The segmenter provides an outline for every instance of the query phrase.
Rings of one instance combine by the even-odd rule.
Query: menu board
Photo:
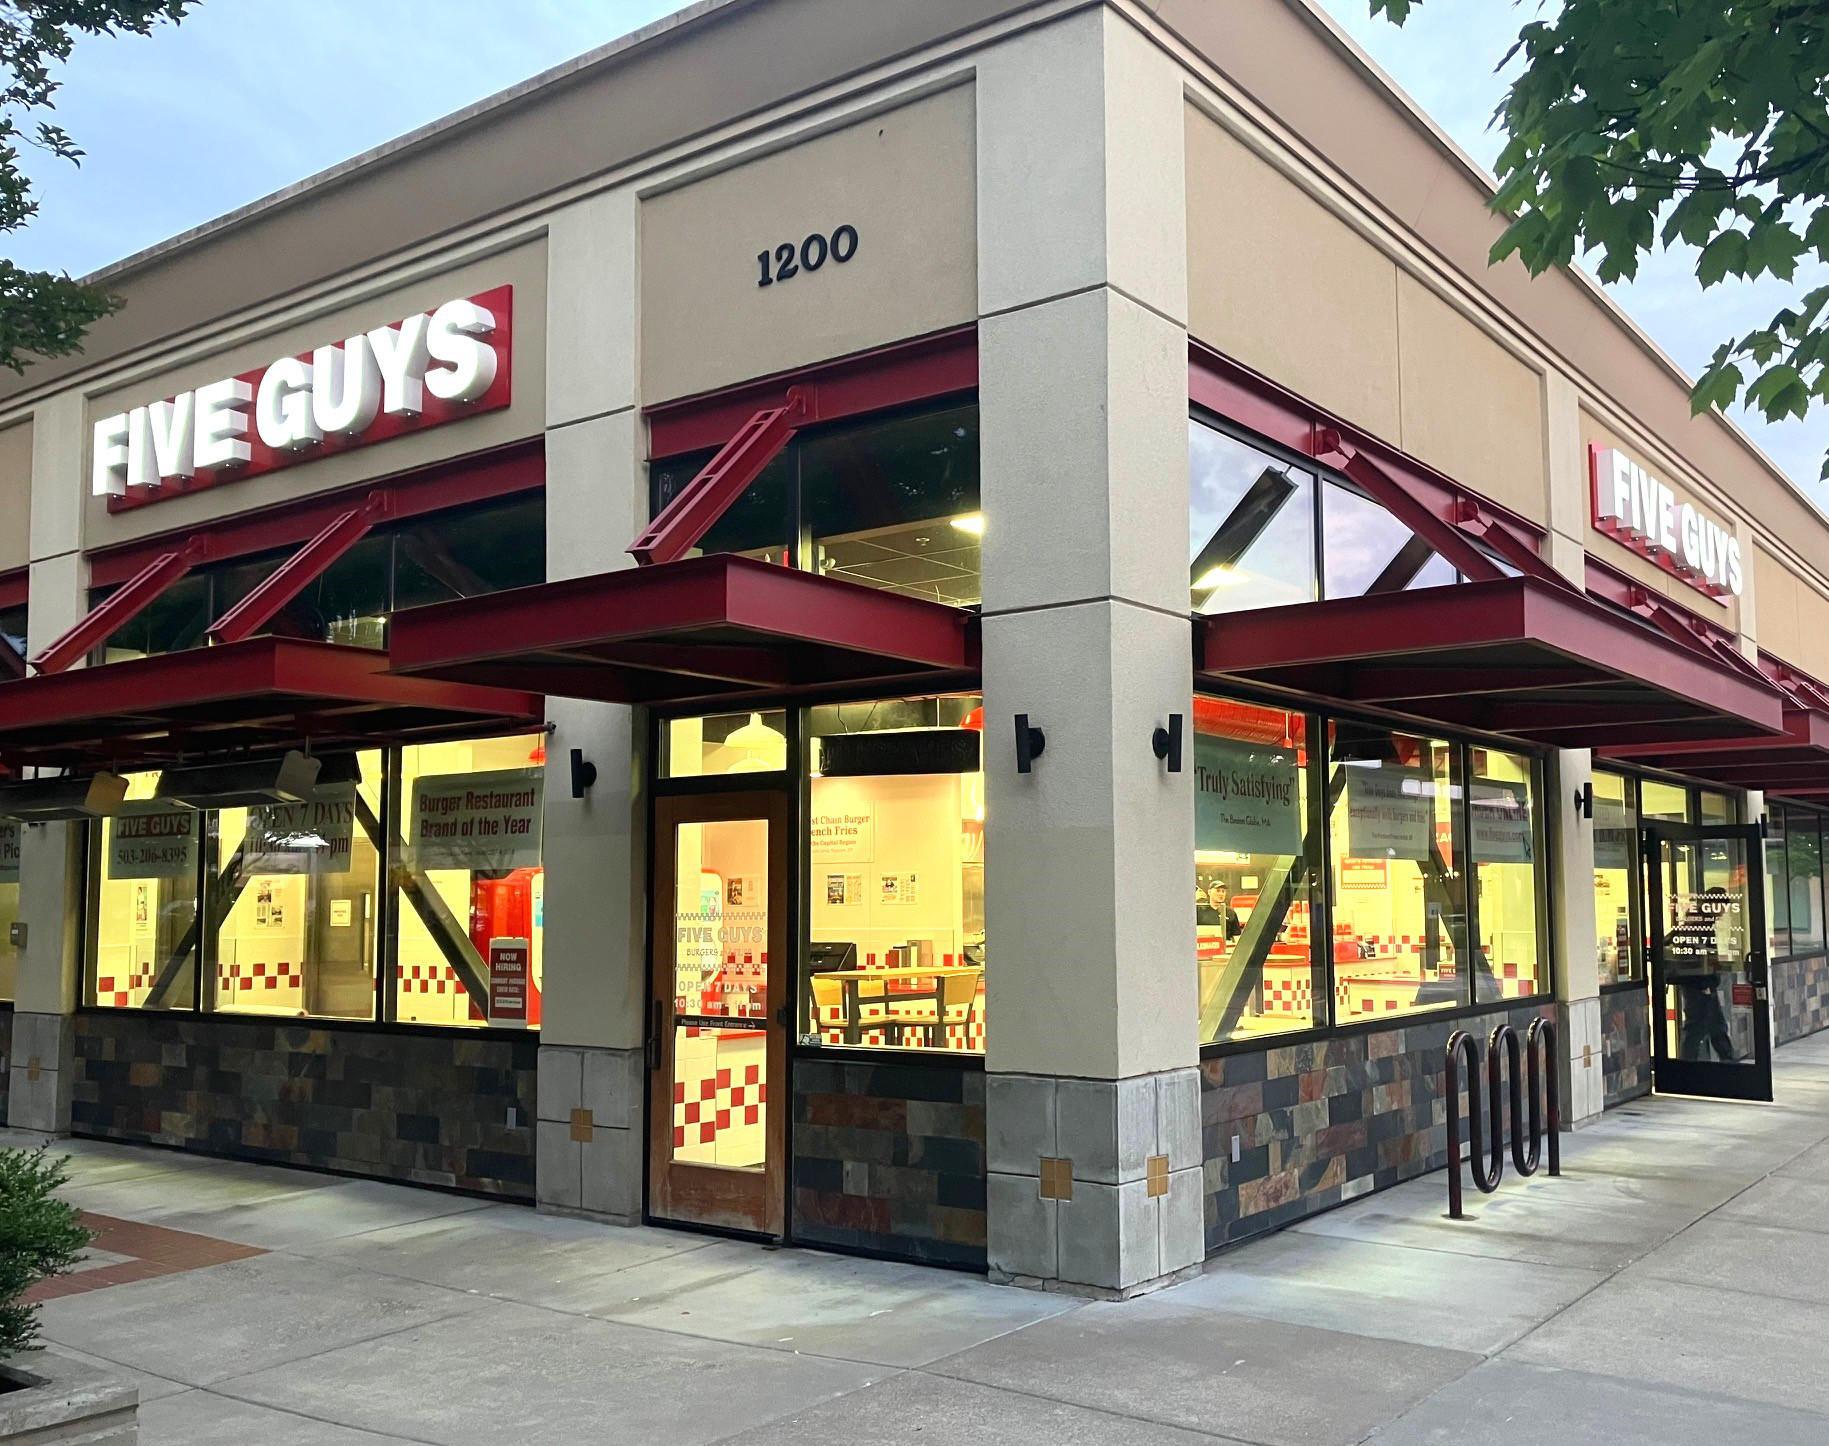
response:
[[[20,879],[20,863],[22,826],[17,820],[0,818],[0,884],[18,883]]]
[[[193,875],[197,867],[201,816],[195,811],[157,802],[127,803],[110,821],[107,877],[112,880],[181,878]]]
[[[1534,842],[1529,794],[1526,784],[1480,779],[1472,783],[1471,800],[1472,856],[1476,861],[1486,863],[1531,863],[1534,857]]]
[[[331,797],[306,803],[268,806],[249,809],[243,839],[244,871],[249,874],[336,874],[349,872],[355,822],[354,784],[350,784]]]
[[[1197,733],[1193,742],[1196,801],[1196,849],[1202,852],[1291,856],[1302,853],[1301,801],[1299,766],[1294,748],[1249,743]]]
[[[1347,765],[1347,856],[1363,858],[1395,858],[1423,861],[1430,857],[1435,825],[1435,780],[1417,772],[1382,767]]]
[[[411,845],[420,869],[508,870],[539,867],[541,860],[541,824],[544,772],[540,767],[479,773],[422,776],[414,781],[411,802]]]

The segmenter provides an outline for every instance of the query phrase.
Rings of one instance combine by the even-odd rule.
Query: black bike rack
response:
[[[1486,1052],[1487,1113],[1492,1127],[1490,1142],[1484,1138],[1480,1097],[1480,1060],[1477,1040],[1465,1030],[1455,1030],[1447,1043],[1444,1069],[1448,1159],[1449,1219],[1466,1220],[1462,1198],[1460,1122],[1460,1067],[1463,1057],[1467,1063],[1469,1171],[1482,1194],[1493,1194],[1503,1178],[1505,1147],[1501,1076],[1508,1073],[1512,1159],[1519,1176],[1527,1178],[1537,1173],[1543,1159],[1544,1112],[1547,1107],[1549,1176],[1560,1176],[1557,1034],[1554,1023],[1540,1015],[1529,1024],[1523,1041],[1509,1024],[1501,1023],[1488,1036]],[[1527,1084],[1529,1104],[1523,1103]]]

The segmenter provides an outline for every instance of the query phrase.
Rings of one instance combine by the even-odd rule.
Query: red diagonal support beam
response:
[[[808,413],[804,394],[796,388],[789,390],[784,405],[756,412],[691,482],[669,503],[628,550],[642,566],[677,561],[689,552],[791,440]]]
[[[386,494],[374,493],[360,506],[341,513],[221,618],[211,624],[206,634],[213,643],[234,643],[255,634],[303,590],[372,530],[387,514]]]
[[[1322,429],[1317,436],[1315,454],[1318,460],[1338,459],[1338,470],[1358,485],[1365,493],[1426,542],[1460,572],[1473,581],[1496,581],[1505,575],[1451,519],[1440,516],[1431,506],[1414,496],[1398,479],[1347,443],[1333,429]]]
[[[63,672],[143,611],[192,569],[204,555],[203,540],[194,536],[175,549],[160,555],[95,607],[85,617],[31,660],[31,667],[41,674]]]

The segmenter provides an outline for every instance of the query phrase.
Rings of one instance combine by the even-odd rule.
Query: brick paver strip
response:
[[[265,1250],[197,1234],[82,1211],[80,1222],[95,1234],[95,1247],[130,1259],[38,1283],[25,1295],[28,1302],[39,1302],[265,1254]]]

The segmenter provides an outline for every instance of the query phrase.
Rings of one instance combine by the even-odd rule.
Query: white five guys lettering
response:
[[[253,382],[231,377],[99,420],[93,430],[92,493],[119,498],[130,488],[155,489],[167,482],[246,465],[251,460],[250,432],[275,453],[298,454],[329,438],[357,439],[381,417],[414,418],[424,411],[426,393],[445,402],[475,403],[489,391],[497,376],[496,316],[473,300],[455,299],[425,313],[315,349],[309,358],[279,357]]]

